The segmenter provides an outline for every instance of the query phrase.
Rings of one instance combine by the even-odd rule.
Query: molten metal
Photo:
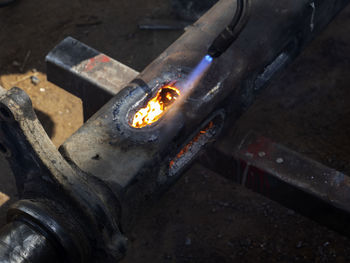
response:
[[[198,142],[201,137],[208,132],[208,130],[212,129],[214,125],[213,121],[211,121],[208,125],[207,127],[202,130],[200,130],[198,134],[183,148],[181,150],[176,156],[174,160],[170,161],[169,165],[170,169],[175,163],[175,161],[181,158],[192,148],[194,144]]]
[[[145,107],[136,112],[134,116],[132,121],[131,126],[135,128],[142,128],[152,124],[159,120],[164,114],[169,107],[173,104],[180,95],[180,90],[175,87],[168,85],[162,88],[157,92],[156,96],[149,101]]]

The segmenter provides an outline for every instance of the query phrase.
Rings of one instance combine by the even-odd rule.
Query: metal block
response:
[[[48,80],[64,89],[82,99],[84,111],[84,119],[87,120],[89,118],[132,80],[140,73],[115,60],[95,50],[71,37],[67,37],[50,52],[46,57],[47,69],[47,74]]]

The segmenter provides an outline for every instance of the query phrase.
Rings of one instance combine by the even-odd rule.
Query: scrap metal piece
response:
[[[64,89],[82,99],[83,105],[84,119],[87,120],[125,86],[140,73],[82,43],[72,37],[68,37],[60,43],[46,56],[47,70],[47,76],[48,80]]]
[[[251,132],[245,137],[237,147],[233,146],[231,138],[227,138],[222,141],[214,148],[207,151],[201,160],[202,164],[224,176],[240,184],[301,213],[346,235],[350,235],[350,228],[346,226],[350,219],[350,177],[334,169],[330,168],[276,143],[271,140],[253,132]]]
[[[0,154],[6,157],[14,173],[19,194],[22,200],[14,204],[8,212],[8,222],[24,221],[28,224],[38,225],[32,230],[49,237],[59,244],[61,251],[68,258],[63,262],[85,262],[91,257],[93,248],[98,250],[102,247],[111,247],[102,255],[116,260],[122,257],[125,250],[123,240],[117,221],[120,212],[118,200],[106,185],[73,167],[62,157],[47,135],[37,118],[33,109],[32,104],[27,94],[18,88],[14,88],[0,96]],[[26,247],[28,255],[35,254],[40,250],[47,251],[39,245]],[[15,228],[4,233],[4,238],[13,231],[17,233]],[[7,247],[3,253],[11,253],[12,247]],[[21,236],[17,242],[22,243]],[[96,253],[95,258],[100,253]]]

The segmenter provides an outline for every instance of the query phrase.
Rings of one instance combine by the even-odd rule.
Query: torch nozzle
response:
[[[248,18],[249,4],[249,0],[237,0],[237,6],[235,16],[231,22],[220,34],[213,42],[208,51],[208,53],[212,58],[216,58],[222,55],[232,44],[238,37],[247,22]]]

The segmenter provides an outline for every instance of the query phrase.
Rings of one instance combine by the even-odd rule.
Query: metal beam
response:
[[[47,74],[48,80],[64,89],[82,99],[83,105],[84,119],[87,120],[140,73],[82,43],[72,37],[68,37],[60,43],[46,56]]]
[[[270,140],[258,134],[251,132],[237,145],[230,137],[223,140],[217,145],[205,153],[201,159],[201,163],[212,170],[254,191],[262,194],[316,221],[326,225],[339,232],[350,236],[350,228],[347,223],[350,219],[350,177],[334,169],[325,166],[319,163]]]

